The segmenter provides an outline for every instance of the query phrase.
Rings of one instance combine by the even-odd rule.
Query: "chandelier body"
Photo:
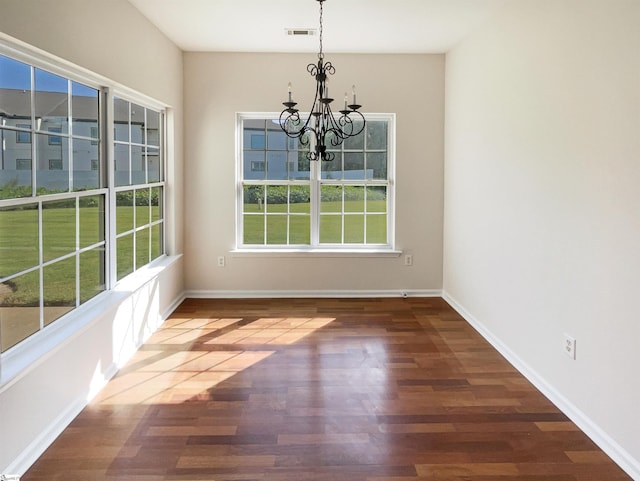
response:
[[[335,100],[329,97],[328,86],[328,75],[332,75],[336,72],[331,62],[325,62],[323,50],[323,0],[317,0],[320,4],[320,28],[319,32],[320,44],[317,63],[310,63],[307,67],[308,73],[316,79],[316,89],[315,96],[309,116],[306,120],[301,119],[299,111],[296,107],[297,103],[292,99],[291,84],[289,86],[288,101],[283,102],[285,109],[280,113],[279,124],[288,137],[299,139],[300,145],[309,146],[308,159],[313,160],[331,161],[335,159],[335,154],[328,149],[341,145],[348,138],[358,135],[364,130],[365,124],[364,116],[359,112],[360,106],[356,101],[355,85],[353,88],[351,105],[349,104],[345,93],[344,106],[338,116],[332,112],[331,103]]]

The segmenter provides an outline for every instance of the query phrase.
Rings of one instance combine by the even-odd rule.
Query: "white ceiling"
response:
[[[318,28],[320,2],[313,0],[129,0],[135,7],[182,49],[186,51],[267,52],[318,52],[318,37],[288,36],[285,32],[287,28]],[[325,0],[324,5],[324,51],[329,52],[370,53],[442,53],[448,51],[481,22],[510,0]]]

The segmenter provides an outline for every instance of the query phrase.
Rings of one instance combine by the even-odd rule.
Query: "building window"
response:
[[[0,72],[12,72],[0,78],[0,138],[8,139],[8,132],[16,132],[16,142],[4,142],[0,175],[0,353],[4,353],[116,284],[121,278],[164,254],[163,232],[164,156],[161,140],[164,136],[163,111],[113,97],[109,91],[100,89],[101,79],[92,86],[73,80],[73,72],[64,77],[0,54]],[[117,131],[115,157],[107,160],[100,149],[100,133],[104,124]],[[113,100],[117,107],[113,117],[100,107],[100,97]],[[107,165],[119,165],[115,185],[107,184]],[[120,130],[120,107],[126,108],[126,126]],[[111,224],[117,225],[117,232],[108,232]],[[30,119],[18,124],[14,119]]]
[[[22,131],[17,131],[16,134],[16,143],[31,143],[31,135],[30,131],[26,132]],[[16,127],[20,129],[25,129],[30,130],[31,126],[28,124],[16,124]]]
[[[98,145],[98,140],[97,140],[99,136],[98,133],[98,128],[96,127],[90,127],[90,135],[93,140],[91,142],[92,145]]]
[[[331,162],[310,162],[307,158],[308,147],[302,146],[297,139],[289,139],[273,118],[239,114],[238,121],[241,142],[238,149],[238,197],[237,242],[238,248],[275,248],[292,247],[308,249],[365,249],[393,250],[393,173],[393,147],[394,115],[368,115],[365,131],[359,136],[349,139],[334,149],[335,160]]]
[[[62,139],[60,136],[54,135],[49,135],[48,138],[48,144],[51,145],[61,145],[62,143]],[[48,132],[51,133],[61,133],[62,131],[61,127],[48,127]]]
[[[62,170],[63,168],[63,164],[62,159],[49,159],[48,163],[49,167],[48,166],[49,170]]]
[[[23,171],[30,171],[32,166],[32,162],[31,159],[16,159],[16,170]]]
[[[265,168],[265,162],[263,161],[252,161],[251,164],[251,171],[254,172],[264,172]]]

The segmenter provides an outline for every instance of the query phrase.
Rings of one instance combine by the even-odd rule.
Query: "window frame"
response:
[[[38,262],[2,277],[2,283],[30,273],[39,273],[39,316],[30,321],[40,326],[22,339],[0,350],[0,366],[7,360],[42,352],[42,347],[51,344],[50,336],[63,331],[71,333],[83,323],[82,314],[109,300],[110,296],[117,295],[118,284],[130,285],[148,277],[149,268],[138,274],[144,267],[162,266],[168,262],[167,194],[168,150],[167,144],[169,136],[167,116],[168,106],[98,75],[64,62],[52,56],[32,52],[28,46],[15,47],[1,40],[0,55],[27,65],[31,70],[31,116],[29,129],[3,124],[3,133],[16,132],[16,145],[19,133],[30,137],[32,159],[20,159],[30,164],[31,175],[30,195],[22,197],[0,198],[0,208],[11,209],[33,204],[38,214]],[[109,135],[114,123],[113,109],[108,107],[114,91],[119,97],[160,113],[157,124],[154,128],[158,144],[155,158],[159,160],[160,180],[152,185],[162,188],[162,202],[159,208],[159,220],[150,206],[150,223],[138,227],[151,229],[158,224],[163,224],[158,233],[161,237],[159,255],[153,259],[150,239],[149,262],[138,265],[131,275],[117,279],[113,263],[116,256],[115,227],[116,211],[113,204],[116,192],[113,174],[114,162],[112,145],[113,137]],[[74,101],[71,84],[78,83],[96,90],[98,108],[97,124],[98,139],[92,135],[73,134],[74,115],[70,108],[67,115],[68,131],[37,130],[34,118],[35,106],[33,102],[35,89],[33,81],[35,69],[63,77],[69,86],[68,106]],[[60,192],[37,193],[37,163],[50,167],[45,149],[34,158],[38,145],[34,134],[38,134],[46,146],[68,144],[71,150],[74,138],[97,146],[98,186],[85,188],[74,184],[73,161],[68,167],[70,184]],[[43,210],[48,203],[65,200],[75,203],[75,248],[67,254],[48,260],[43,257]],[[76,261],[75,279],[76,291],[75,306],[69,311],[45,323],[47,300],[42,282],[47,267],[70,260],[75,257]],[[103,287],[87,298],[80,290],[81,272],[78,267],[81,254],[102,248],[103,260],[100,261],[104,275]],[[80,199],[101,196],[102,220],[95,224],[103,236],[102,240],[87,246],[83,244],[80,230],[83,204]],[[141,189],[140,184],[128,187]]]
[[[244,169],[243,126],[245,120],[277,120],[280,114],[271,112],[241,112],[236,114],[236,240],[234,252],[240,254],[301,254],[332,255],[336,254],[355,255],[399,255],[395,243],[395,193],[396,117],[395,113],[373,113],[365,114],[366,121],[387,121],[387,177],[383,180],[360,179],[356,180],[343,179],[335,181],[320,178],[323,175],[318,161],[310,161],[309,179],[299,180],[244,180]],[[245,185],[286,185],[290,186],[309,185],[312,199],[310,209],[310,244],[267,244],[267,238],[264,244],[244,244],[244,216],[243,194]],[[386,186],[387,190],[387,242],[383,244],[345,243],[343,234],[343,243],[321,243],[319,230],[320,226],[320,191],[322,185],[342,185],[373,186]],[[348,152],[342,144],[341,150]],[[360,152],[366,152],[364,148]]]

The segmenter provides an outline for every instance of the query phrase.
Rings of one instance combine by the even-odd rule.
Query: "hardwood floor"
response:
[[[526,481],[619,481],[631,479],[491,347],[441,299],[410,299],[220,300],[186,300],[147,343],[21,479],[25,481],[89,481],[96,480],[165,481]]]

